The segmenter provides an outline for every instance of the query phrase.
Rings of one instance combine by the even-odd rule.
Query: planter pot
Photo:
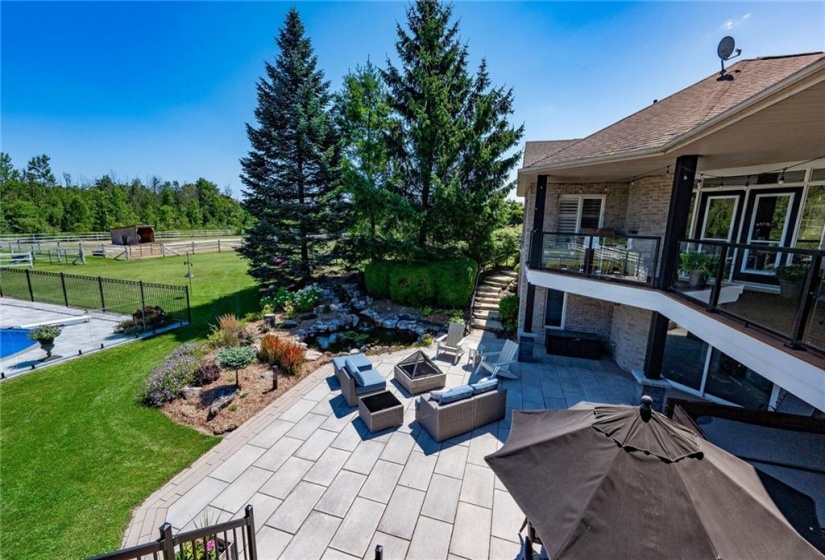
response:
[[[688,284],[690,289],[704,289],[706,284],[706,274],[702,271],[691,271],[689,274],[689,279]]]
[[[793,282],[779,279],[780,291],[780,297],[787,299],[799,299],[802,292],[803,284],[802,282]]]
[[[51,357],[55,344],[53,339],[42,340],[38,341],[40,345],[41,349],[45,351],[47,355],[46,358]]]

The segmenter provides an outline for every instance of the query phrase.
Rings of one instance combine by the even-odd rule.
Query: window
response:
[[[545,316],[545,326],[547,327],[562,328],[565,297],[565,292],[559,290],[547,289]]]
[[[557,231],[561,233],[578,233],[583,228],[599,229],[602,225],[604,206],[604,196],[572,195],[562,195],[559,200],[559,205]]]

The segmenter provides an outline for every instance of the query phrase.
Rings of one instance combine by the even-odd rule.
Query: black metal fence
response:
[[[0,296],[30,301],[132,316],[135,323],[130,332],[141,332],[161,327],[168,324],[191,322],[191,314],[188,287],[97,277],[21,269],[1,268],[0,273]]]
[[[254,523],[253,506],[247,504],[243,518],[205,527],[182,533],[173,536],[171,524],[165,522],[160,528],[160,538],[156,541],[94,557],[89,560],[138,560],[148,558],[155,560],[211,559],[258,560]]]

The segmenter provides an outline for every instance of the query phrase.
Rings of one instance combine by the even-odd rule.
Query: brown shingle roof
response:
[[[524,167],[541,166],[604,156],[616,155],[637,150],[658,148],[771,87],[806,67],[824,58],[825,53],[820,52],[790,56],[772,57],[743,60],[731,66],[727,71],[735,78],[730,81],[717,81],[718,72],[705,79],[579,141],[537,142],[527,143],[524,160]],[[553,146],[549,146],[543,157],[529,157],[531,144],[565,145],[551,152]],[[540,152],[537,146],[534,151]]]
[[[548,159],[554,154],[580,141],[580,139],[574,139],[570,140],[538,141],[526,141],[523,160],[523,167],[529,167]]]

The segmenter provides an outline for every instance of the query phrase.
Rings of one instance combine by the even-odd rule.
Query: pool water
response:
[[[360,330],[339,332],[324,336],[310,337],[306,341],[309,346],[321,351],[330,351],[334,353],[343,352],[366,345],[371,346],[393,346],[397,345],[410,346],[418,340],[418,336],[415,332],[376,328],[365,332]]]
[[[27,349],[39,343],[28,338],[28,329],[10,328],[8,329],[0,329],[0,359],[5,358],[12,355]]]

